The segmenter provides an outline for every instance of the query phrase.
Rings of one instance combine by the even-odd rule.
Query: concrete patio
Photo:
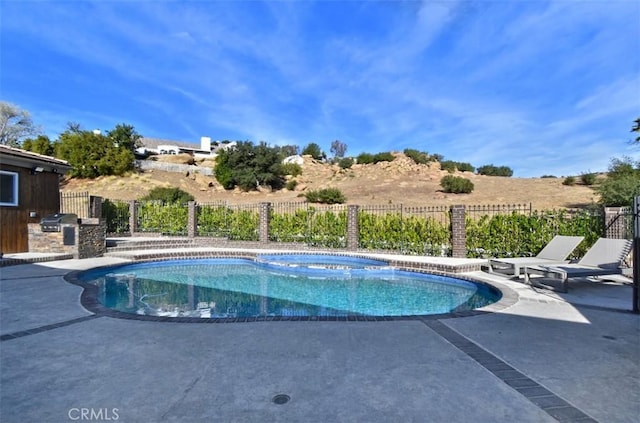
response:
[[[0,420],[4,422],[65,422],[86,420],[132,422],[422,422],[636,422],[640,413],[640,316],[631,313],[631,281],[621,277],[612,282],[574,282],[568,295],[532,288],[496,275],[477,272],[467,274],[512,292],[516,303],[470,317],[370,322],[264,322],[219,324],[159,322],[118,319],[89,313],[80,305],[81,288],[65,281],[64,275],[74,270],[127,262],[124,258],[105,257],[97,259],[55,261],[0,267]],[[279,398],[290,399],[278,405]]]

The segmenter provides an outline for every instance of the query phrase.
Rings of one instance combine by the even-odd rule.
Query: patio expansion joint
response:
[[[44,332],[63,327],[69,326],[75,324],[80,323],[102,317],[101,315],[92,314],[78,318],[76,318],[65,321],[37,327],[21,331],[14,332],[6,334],[0,336],[0,342],[11,340]]]
[[[475,361],[507,385],[518,392],[552,417],[560,422],[586,422],[597,423],[597,421],[538,383],[474,342],[447,326],[440,319],[420,319],[425,325]]]

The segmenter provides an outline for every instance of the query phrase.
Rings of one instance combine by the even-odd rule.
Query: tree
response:
[[[227,149],[220,151],[216,159],[215,174],[217,180],[226,189],[232,189],[237,186],[246,191],[254,190],[260,185],[267,185],[275,189],[283,188],[285,174],[281,162],[282,158],[278,148],[269,147],[266,143],[262,142],[256,147],[249,141],[240,142],[232,149]]]
[[[113,130],[107,132],[107,136],[114,142],[116,147],[124,148],[130,151],[134,152],[136,148],[143,146],[140,140],[142,136],[136,132],[133,126],[125,124],[117,124]]]
[[[285,158],[290,156],[294,156],[299,154],[299,150],[300,150],[299,146],[295,145],[283,145],[285,146],[280,146],[279,149],[284,159]]]
[[[106,136],[89,131],[83,130],[77,126],[70,126],[60,137],[57,146],[57,156],[68,161],[72,168],[68,175],[78,177],[93,178],[104,175],[121,175],[134,169],[134,155],[126,141],[123,145],[113,140],[110,136]]]
[[[29,138],[25,139],[22,143],[22,148],[29,151],[44,155],[51,156],[55,155],[55,145],[50,140],[48,136],[44,135],[38,135],[35,139]]]
[[[334,140],[331,144],[330,151],[334,156],[335,159],[343,158],[347,150],[347,145],[339,140]]]
[[[315,160],[322,160],[327,157],[326,156],[324,152],[323,152],[318,144],[314,143],[309,143],[302,151],[302,155],[308,155],[312,156]]]
[[[600,203],[605,206],[631,206],[633,201],[633,197],[640,196],[640,162],[634,162],[630,157],[623,157],[622,159],[614,158],[611,161],[606,179],[596,187],[596,191],[600,194]]]
[[[24,138],[37,135],[40,130],[33,123],[30,114],[26,111],[13,104],[6,102],[0,102],[0,144],[15,147],[19,147],[21,142]]]
[[[631,130],[631,132],[635,132],[638,133],[638,134],[635,139],[636,144],[637,143],[640,143],[640,117],[634,121],[634,125]]]

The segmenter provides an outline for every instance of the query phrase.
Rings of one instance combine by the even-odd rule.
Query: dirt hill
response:
[[[440,179],[449,173],[440,169],[439,162],[420,166],[401,153],[396,153],[396,159],[391,162],[363,165],[354,165],[351,169],[343,170],[337,166],[316,161],[305,155],[302,175],[297,177],[298,184],[295,191],[282,190],[275,192],[265,189],[255,192],[225,191],[213,176],[205,176],[197,172],[176,173],[157,170],[151,170],[123,177],[102,177],[92,180],[72,178],[64,181],[61,188],[65,192],[87,191],[91,194],[114,200],[133,200],[142,197],[151,189],[157,186],[174,186],[190,193],[200,202],[211,202],[225,200],[233,204],[245,203],[303,201],[302,195],[305,191],[329,187],[338,188],[346,195],[348,204],[373,205],[400,204],[416,206],[464,204],[533,204],[534,209],[545,209],[583,206],[597,201],[597,195],[591,187],[581,185],[565,186],[562,178],[518,178],[477,175],[469,172],[456,172],[455,175],[464,177],[472,181],[475,187],[471,194],[449,194],[441,192]],[[178,163],[193,162],[193,157],[186,155],[172,156],[158,156],[157,160]],[[211,161],[200,161],[195,163],[200,167],[214,167]]]

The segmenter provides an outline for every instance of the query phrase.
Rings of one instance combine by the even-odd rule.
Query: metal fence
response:
[[[259,240],[259,226],[260,204],[231,205],[226,202],[215,202],[211,203],[200,203],[196,204],[197,224],[196,236],[225,237],[231,240],[248,241],[255,241]]]
[[[407,207],[400,204],[396,205],[375,205],[363,206],[359,208],[358,223],[358,236],[359,248],[374,250],[392,250],[407,254],[422,254],[440,256],[445,256],[449,255],[451,248],[450,211],[448,206]]]
[[[634,235],[634,214],[631,207],[620,207],[614,212],[610,213],[605,222],[605,227],[604,231],[609,238],[633,239]]]
[[[351,232],[356,228],[348,226],[349,205],[322,205],[299,202],[270,203],[268,221],[260,222],[263,203],[240,204],[232,205],[225,201],[195,204],[195,210],[186,204],[164,204],[160,202],[135,202],[136,219],[134,228],[130,228],[130,203],[106,200],[103,205],[103,216],[107,221],[107,233],[123,235],[135,232],[182,236],[219,237],[239,241],[261,241],[266,234],[271,243],[297,243],[312,247],[333,248],[346,248],[348,241],[357,241],[357,248],[373,251],[391,251],[407,254],[446,256],[452,253],[452,234],[451,211],[449,206],[407,207],[401,204],[367,205],[357,207],[357,233]],[[463,224],[468,257],[483,257],[535,255],[554,235],[582,235],[586,241],[575,250],[575,258],[580,257],[599,236],[629,238],[632,221],[627,209],[622,210],[614,222],[609,218],[607,225],[601,208],[585,209],[533,210],[531,204],[518,205],[486,205],[465,207],[466,218]],[[617,235],[611,232],[618,229],[622,232]]]
[[[102,207],[102,216],[105,220],[107,226],[106,231],[108,236],[126,236],[130,235],[130,209],[129,202],[114,200],[104,200]]]
[[[271,204],[269,220],[269,240],[276,242],[300,242],[310,246],[336,248],[345,248],[347,243],[347,214],[348,206],[342,204],[330,205],[324,205],[310,204],[306,202],[284,202]]]
[[[473,205],[465,206],[465,210],[467,217],[476,220],[482,217],[489,216],[511,214],[515,213],[530,216],[533,212],[533,208],[531,203],[527,204],[520,204],[484,205]]]
[[[88,192],[60,192],[60,213],[69,213],[76,214],[80,218],[90,218],[90,196]]]

